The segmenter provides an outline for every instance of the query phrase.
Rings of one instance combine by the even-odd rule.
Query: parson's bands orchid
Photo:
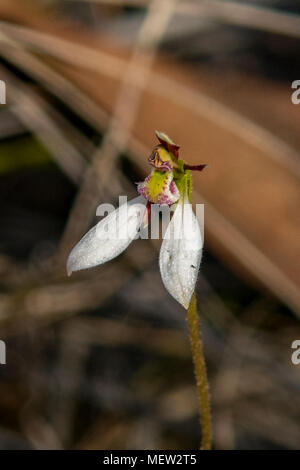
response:
[[[139,183],[137,188],[140,196],[122,205],[103,219],[86,234],[71,251],[67,261],[67,270],[69,275],[74,271],[93,267],[104,263],[120,255],[136,237],[142,225],[146,225],[149,214],[147,207],[152,204],[166,205],[171,206],[176,205],[174,214],[165,233],[160,252],[159,261],[160,270],[163,282],[168,291],[184,308],[188,308],[196,284],[201,258],[203,241],[198,221],[192,209],[191,200],[192,181],[190,169],[201,171],[206,165],[190,166],[178,157],[179,147],[166,134],[156,131],[159,143],[153,150],[148,160],[152,170],[143,182]],[[118,224],[119,230],[115,231]]]

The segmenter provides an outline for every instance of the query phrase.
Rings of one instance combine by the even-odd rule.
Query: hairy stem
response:
[[[190,336],[192,353],[196,383],[198,393],[200,402],[200,417],[202,437],[201,449],[206,450],[210,450],[212,446],[212,437],[211,416],[210,401],[209,386],[207,376],[205,360],[202,341],[199,327],[199,323],[195,293],[194,293],[187,311]]]

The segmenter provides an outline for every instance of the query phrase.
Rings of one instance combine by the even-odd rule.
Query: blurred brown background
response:
[[[147,157],[155,142],[154,129],[165,131],[181,146],[181,156],[191,164],[209,163],[204,172],[194,175],[194,202],[205,203],[205,248],[197,290],[212,398],[215,449],[300,449],[300,367],[291,363],[291,342],[300,338],[299,191],[300,106],[291,103],[292,81],[299,79],[300,7],[293,1],[157,0],[0,0],[0,79],[5,81],[7,103],[0,106],[0,338],[7,343],[7,365],[0,365],[0,449],[194,449],[200,442],[197,402],[184,311],[163,289],[158,267],[159,242],[136,240],[123,255],[106,265],[66,277],[65,260],[71,248],[95,221],[95,209],[100,202],[117,203],[119,194],[135,195],[135,184],[147,175]]]

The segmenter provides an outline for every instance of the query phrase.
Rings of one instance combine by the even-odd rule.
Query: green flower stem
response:
[[[210,450],[212,446],[212,435],[211,416],[210,401],[209,386],[207,376],[205,360],[202,341],[199,327],[199,323],[195,293],[194,293],[187,311],[192,353],[196,382],[200,403],[200,416],[202,437],[201,448],[203,450]]]

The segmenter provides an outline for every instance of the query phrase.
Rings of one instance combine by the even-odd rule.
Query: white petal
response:
[[[163,282],[168,291],[184,308],[188,308],[196,284],[202,253],[203,241],[198,221],[192,209],[192,206],[186,199],[185,202],[181,201],[177,204],[173,217],[167,228],[161,248],[159,259],[160,270]]]
[[[124,251],[136,236],[142,223],[146,209],[147,200],[140,196],[127,203],[123,204],[117,209],[111,213],[92,228],[87,233],[77,244],[72,250],[67,261],[67,271],[69,275],[74,271],[88,268],[102,264],[116,257]]]

